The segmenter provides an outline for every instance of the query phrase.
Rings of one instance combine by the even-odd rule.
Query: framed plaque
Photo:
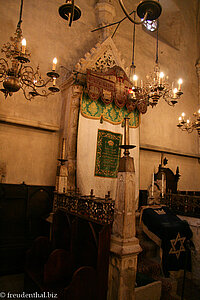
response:
[[[97,143],[96,157],[95,168],[95,176],[108,177],[112,178],[116,178],[118,169],[120,154],[121,156],[121,151],[119,147],[121,144],[122,139],[122,135],[120,134],[105,130],[99,130],[101,129],[98,130]]]

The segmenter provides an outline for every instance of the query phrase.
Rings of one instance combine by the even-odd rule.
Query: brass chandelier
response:
[[[133,85],[132,89],[129,92],[129,99],[135,103],[135,106],[143,106],[144,113],[146,112],[149,105],[153,107],[158,104],[159,99],[163,98],[167,103],[168,105],[173,106],[177,103],[183,93],[182,90],[182,84],[183,82],[181,78],[178,81],[177,88],[172,81],[170,85],[168,81],[168,76],[165,76],[163,72],[160,71],[160,66],[158,60],[158,31],[159,23],[157,20],[157,26],[156,49],[156,57],[155,64],[153,72],[146,75],[146,78],[143,82],[142,79],[139,85],[138,78],[135,72],[134,60],[130,68],[130,80],[132,81]],[[134,25],[133,51],[133,58],[134,56],[135,32],[135,23]]]
[[[189,133],[193,132],[194,129],[197,130],[199,136],[200,138],[200,108],[198,111],[193,114],[196,120],[190,121],[190,119],[185,119],[185,115],[186,116],[184,112],[182,114],[179,118],[179,124],[178,122],[177,127],[183,131],[187,131]]]
[[[26,41],[23,37],[21,26],[22,20],[23,0],[21,0],[19,21],[17,25],[16,31],[13,37],[10,37],[10,41],[3,45],[1,51],[5,56],[5,58],[0,58],[0,82],[4,86],[0,88],[0,91],[4,93],[6,99],[8,95],[11,96],[21,89],[26,99],[30,100],[36,96],[46,97],[51,94],[59,92],[59,89],[56,85],[56,79],[60,76],[56,71],[55,73],[57,61],[55,57],[53,61],[53,66],[51,71],[47,73],[48,79],[43,79],[39,71],[39,66],[34,70],[30,64],[30,54],[26,47]],[[51,85],[47,88],[48,83]]]
[[[158,39],[159,25],[159,21],[157,21],[156,45],[156,57],[155,64],[153,72],[148,74],[144,83],[144,87],[147,91],[148,94],[149,104],[153,107],[158,104],[159,99],[162,98],[166,101],[168,105],[173,106],[177,103],[183,93],[182,90],[182,84],[183,82],[181,78],[177,81],[178,85],[176,87],[172,81],[171,85],[168,81],[168,77],[164,73],[160,71],[160,67],[158,59]]]

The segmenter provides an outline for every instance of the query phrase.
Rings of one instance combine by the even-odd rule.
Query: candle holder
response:
[[[125,157],[128,157],[130,153],[129,150],[130,149],[132,149],[136,147],[135,145],[129,145],[129,119],[130,119],[129,117],[125,117],[124,120],[125,123],[124,128],[124,145],[122,145],[118,146],[122,149],[125,149],[124,154]]]
[[[64,163],[68,160],[64,158],[65,156],[65,138],[63,138],[62,141],[62,145],[61,158],[58,159],[58,161],[62,164],[60,165],[64,165]]]

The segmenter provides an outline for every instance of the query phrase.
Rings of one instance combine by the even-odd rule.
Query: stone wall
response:
[[[189,1],[168,0],[162,1],[163,13],[160,19],[161,27],[159,47],[159,57],[161,68],[169,77],[170,81],[175,81],[180,77],[184,78],[183,88],[184,94],[178,104],[173,108],[168,106],[162,99],[155,109],[149,108],[147,113],[142,116],[140,129],[130,129],[131,139],[133,143],[137,137],[140,144],[183,153],[198,154],[199,150],[199,139],[197,133],[188,134],[184,132],[180,132],[176,126],[178,118],[182,111],[191,116],[198,108],[198,83],[196,73],[195,64],[198,58],[197,23],[197,0]],[[5,99],[0,93],[0,118],[4,123],[0,123],[0,166],[4,166],[6,172],[2,179],[5,183],[19,183],[23,181],[29,184],[45,184],[50,185],[55,183],[55,175],[57,160],[60,150],[60,138],[63,132],[62,115],[66,98],[60,93],[46,99],[38,98],[29,102],[25,100],[21,92]],[[85,1],[81,0],[74,1],[82,10],[82,17],[69,27],[66,21],[59,16],[58,9],[65,1],[44,0],[42,1],[24,1],[22,29],[31,53],[31,62],[35,67],[39,63],[43,75],[52,67],[52,59],[56,56],[58,60],[58,72],[62,75],[57,84],[62,84],[70,74],[65,68],[72,70],[78,61],[95,46],[102,36],[99,31],[92,33],[90,31],[98,26],[96,0]],[[141,26],[136,26],[135,64],[138,76],[142,80],[148,72],[153,70],[155,58],[155,50],[156,42],[155,35],[147,33]],[[94,160],[97,128],[107,128],[112,131],[121,132],[121,127],[86,119],[81,116],[79,126],[78,159],[83,161],[86,153],[90,160]],[[168,155],[169,167],[175,171],[178,164],[181,176],[178,189],[183,190],[199,190],[200,171],[198,159]],[[20,1],[9,0],[0,2],[1,15],[0,26],[1,45],[7,42],[14,33],[18,21]],[[160,153],[148,152],[144,150],[140,151],[140,169],[136,159],[139,155],[139,146],[135,153],[136,172],[140,178],[140,189],[145,189],[149,186],[153,170],[160,162]],[[125,61],[125,67],[130,67],[132,56],[132,41],[133,25],[127,20],[122,22],[113,38],[114,43]],[[83,185],[85,168],[84,164],[78,168],[78,180],[84,193],[88,193],[90,189],[96,187],[97,193],[101,193],[101,186],[104,186],[103,195],[112,184],[114,190],[114,182],[94,178],[91,167],[88,186]],[[115,7],[114,22],[124,17],[117,0],[106,1]],[[129,0],[124,2],[130,11],[135,8],[138,2]],[[91,136],[87,136],[87,128],[95,127]],[[18,126],[25,123],[29,126]],[[109,32],[114,32],[114,27]],[[89,144],[89,138],[93,141]],[[48,129],[43,130],[46,125]]]

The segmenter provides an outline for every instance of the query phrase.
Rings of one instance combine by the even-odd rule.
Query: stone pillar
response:
[[[134,159],[128,156],[123,156],[120,160],[117,182],[116,198],[115,203],[115,213],[112,233],[111,238],[109,276],[109,283],[108,300],[135,300],[135,284],[137,265],[137,256],[141,249],[138,239],[135,236],[136,231],[135,226],[135,180]]]
[[[66,124],[64,124],[64,127],[66,127],[66,133],[65,133],[67,138],[66,145],[67,162],[68,172],[68,188],[70,188],[74,190],[76,187],[76,177],[77,155],[77,142],[78,124],[79,112],[80,104],[80,100],[82,93],[83,87],[79,85],[71,85],[69,93],[70,93],[69,102],[67,107],[68,111],[67,113],[67,117],[65,120]]]
[[[198,81],[198,105],[200,105],[200,58],[197,62],[196,66],[196,70]]]
[[[196,66],[196,70],[198,81],[198,109],[200,109],[200,57],[199,60],[197,62]],[[198,137],[199,145],[199,154],[200,152],[200,140]],[[199,161],[200,163],[200,160]]]
[[[110,0],[99,0],[97,3],[95,8],[97,13],[98,23],[99,27],[104,26],[108,24],[112,23],[113,19],[115,15],[115,9],[112,3],[114,1]],[[110,33],[110,31],[112,27],[109,27],[99,30],[100,34],[100,40],[102,40],[102,41],[109,37]]]

